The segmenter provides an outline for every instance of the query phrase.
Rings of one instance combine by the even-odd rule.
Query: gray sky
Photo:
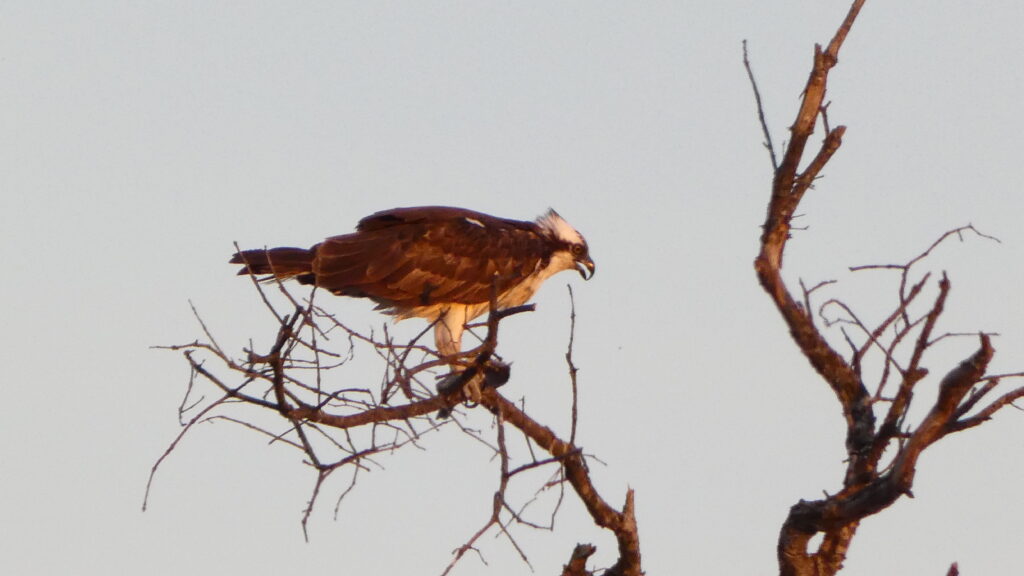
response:
[[[226,348],[269,337],[273,328],[251,288],[225,264],[234,240],[245,246],[306,245],[349,230],[361,216],[392,206],[447,203],[526,220],[553,206],[587,236],[599,271],[592,283],[562,274],[540,291],[538,312],[508,322],[501,349],[517,366],[506,392],[561,432],[569,420],[563,352],[569,327],[566,282],[574,285],[578,316],[575,355],[582,387],[580,444],[608,465],[593,467],[598,488],[613,503],[634,487],[647,573],[773,574],[777,531],[790,505],[840,488],[844,454],[839,404],[805,363],[755,279],[752,264],[771,176],[741,60],[741,40],[747,38],[777,144],[784,140],[809,68],[813,43],[827,41],[848,7],[848,1],[498,3],[6,2],[0,7],[0,255],[5,271],[4,388],[8,401],[0,430],[0,572],[43,574],[281,573],[324,569],[371,574],[437,574],[487,516],[497,470],[484,450],[450,429],[365,476],[333,521],[333,499],[345,482],[330,484],[305,544],[298,522],[314,478],[296,455],[231,425],[206,425],[189,436],[157,475],[148,513],[139,512],[148,469],[178,431],[176,412],[189,372],[179,356],[149,346],[187,342],[201,335],[187,304],[191,298]],[[869,2],[847,43],[830,87],[830,119],[849,126],[843,147],[806,203],[785,267],[791,280],[841,280],[832,291],[876,319],[893,303],[893,275],[851,276],[846,266],[908,260],[949,228],[971,222],[1003,243],[974,240],[942,246],[930,266],[949,272],[954,286],[940,330],[999,332],[994,372],[1024,369],[1024,255],[1020,103],[1024,71],[1017,57],[1024,4],[1007,1],[976,3],[934,1]],[[1004,574],[1020,571],[1024,416],[1010,408],[984,427],[942,441],[920,461],[914,494],[860,527],[843,574],[940,574],[956,559],[967,574]],[[595,542],[606,566],[615,546],[573,502],[563,510],[555,533],[517,532],[539,575],[555,573],[577,541]],[[481,543],[490,568],[468,557],[455,574],[530,574],[506,542],[487,538]],[[927,366],[940,375],[974,350],[975,340],[959,340],[940,347]],[[362,327],[381,326],[366,302],[336,300],[329,307]],[[920,401],[932,399],[937,378],[920,384]],[[422,327],[414,321],[398,326],[406,335]],[[377,371],[350,377],[376,383]]]

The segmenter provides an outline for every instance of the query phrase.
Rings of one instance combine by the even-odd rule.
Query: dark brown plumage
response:
[[[229,262],[244,265],[239,273],[282,279],[293,278],[339,295],[371,298],[381,308],[401,318],[422,317],[431,320],[443,319],[436,334],[439,350],[445,354],[458,353],[463,324],[487,310],[493,284],[497,289],[500,307],[523,305],[547,277],[562,270],[575,268],[587,279],[594,269],[584,238],[552,210],[534,222],[508,220],[461,208],[432,206],[394,209],[379,212],[360,220],[354,233],[331,237],[308,249],[286,247],[263,250],[246,250],[235,254]]]

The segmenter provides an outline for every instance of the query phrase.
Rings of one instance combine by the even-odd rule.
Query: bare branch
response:
[[[586,563],[589,557],[593,555],[596,551],[595,547],[589,544],[578,544],[574,549],[568,564],[564,565],[563,569],[562,576],[592,576],[592,573],[586,569]]]
[[[989,420],[998,411],[1004,407],[1010,405],[1015,406],[1014,402],[1024,397],[1024,388],[1018,388],[1004,394],[973,416],[968,418],[964,418],[951,423],[948,426],[950,432],[956,432],[977,426]],[[981,392],[979,392],[979,397],[983,395],[993,388],[998,384],[998,379],[992,379],[985,384]],[[966,412],[970,407],[963,411]]]
[[[937,399],[917,426],[907,422],[916,385],[929,374],[924,359],[936,343],[959,332],[950,332],[934,337],[952,285],[944,272],[937,283],[938,293],[930,306],[919,304],[919,297],[931,280],[930,272],[912,280],[911,271],[949,237],[963,238],[966,231],[993,240],[970,225],[950,230],[905,264],[854,267],[849,270],[891,269],[900,271],[896,307],[872,329],[849,305],[836,297],[826,300],[817,310],[826,328],[837,325],[851,352],[849,363],[832,347],[814,322],[810,296],[822,283],[809,290],[801,280],[802,302],[798,304],[781,276],[783,256],[802,197],[811,188],[842,143],[845,127],[832,128],[824,100],[829,71],[836,65],[840,49],[864,2],[855,0],[827,48],[815,47],[814,62],[783,158],[775,172],[755,268],[760,283],[784,319],[798,348],[838,397],[846,423],[847,468],[841,491],[816,501],[801,501],[792,507],[779,536],[778,555],[781,576],[830,576],[839,571],[861,520],[880,511],[911,491],[917,459],[927,447],[950,433],[979,425],[1004,406],[1024,397],[1024,387],[1004,393],[979,411],[976,407],[997,388],[1001,375],[983,376],[994,353],[988,333],[973,333],[981,340],[979,349],[942,378]],[[862,377],[867,355],[877,352],[882,358],[875,394],[868,396]],[[823,143],[801,173],[807,142],[820,120],[824,133]],[[893,372],[900,376],[899,388],[890,400],[883,393]],[[821,532],[823,538],[815,551],[807,549],[812,537]],[[881,425],[875,430],[875,409],[886,408]],[[759,120],[764,131],[768,132],[758,96]],[[884,468],[880,465],[886,452],[894,452]],[[752,82],[749,63],[743,60]]]
[[[569,339],[565,356],[569,374],[572,394],[571,419],[570,437],[569,442],[575,444],[578,422],[578,395],[577,376],[578,370],[573,361],[572,355],[574,342],[576,317],[575,306],[571,285],[567,285],[570,301],[570,332]]]
[[[351,470],[349,481],[335,504],[336,517],[342,500],[353,491],[360,471],[370,465],[380,467],[373,457],[396,452],[406,446],[417,446],[422,435],[452,423],[465,434],[493,450],[500,462],[499,485],[492,499],[488,520],[454,555],[448,571],[471,550],[484,560],[477,544],[482,535],[492,530],[505,538],[529,566],[529,560],[512,531],[514,524],[537,529],[551,529],[569,483],[596,515],[595,522],[613,531],[627,556],[617,564],[630,576],[641,574],[631,492],[627,507],[621,513],[602,500],[591,482],[583,453],[575,444],[578,424],[576,375],[579,371],[572,357],[576,316],[570,288],[572,308],[566,359],[573,392],[570,441],[564,442],[494,390],[509,378],[509,366],[495,361],[500,321],[513,315],[534,310],[532,304],[499,310],[495,291],[479,345],[448,359],[418,343],[429,328],[405,343],[396,342],[385,325],[382,339],[359,333],[314,304],[315,291],[302,304],[279,282],[272,280],[295,307],[293,314],[279,314],[257,278],[251,279],[274,322],[275,336],[267,351],[256,351],[251,342],[241,361],[233,359],[221,348],[195,309],[205,340],[165,348],[181,352],[192,369],[178,415],[193,409],[199,410],[153,467],[146,494],[158,467],[196,422],[223,420],[238,424],[278,443],[303,451],[305,462],[318,473],[300,519],[303,533],[308,539],[308,524],[328,478],[343,467]],[[461,412],[448,419],[434,420],[431,414],[463,404],[463,386],[478,378],[485,384],[481,406],[496,414],[496,445],[460,421]],[[367,346],[386,365],[379,389],[356,385],[334,386],[328,376],[355,356],[357,347]],[[558,472],[540,484],[534,497],[515,507],[505,496],[511,480],[532,477],[526,472],[549,465],[558,467]],[[288,423],[287,430],[275,431],[240,414],[210,412],[217,406],[257,408]],[[557,486],[550,527],[524,518],[523,513],[545,491]],[[453,387],[437,395],[419,379],[453,363],[458,365]],[[530,459],[515,464],[506,441],[506,424],[517,428],[524,436]],[[198,385],[211,385],[221,392],[221,398],[203,407],[204,399],[190,402]],[[406,402],[394,402],[391,389],[402,389]],[[324,346],[333,340],[344,347],[340,353]],[[536,457],[534,447],[548,452],[549,457]],[[472,410],[477,404],[466,403],[465,410]]]
[[[810,311],[798,305],[783,281],[781,271],[785,246],[790,234],[791,221],[803,195],[840,145],[845,128],[839,126],[827,133],[824,142],[813,160],[803,174],[798,175],[798,168],[807,142],[821,113],[829,70],[837,64],[839,48],[864,2],[856,0],[826,51],[816,46],[813,68],[806,85],[801,106],[791,130],[791,139],[773,181],[771,197],[761,239],[761,250],[754,263],[761,285],[772,299],[785,320],[796,343],[814,368],[830,385],[840,402],[847,424],[847,451],[853,463],[846,481],[847,485],[856,481],[857,477],[870,473],[869,465],[863,458],[874,431],[874,416],[871,410],[871,399],[856,370],[833,349],[815,327]]]
[[[753,74],[752,67],[748,57],[747,40],[744,39],[742,43],[743,51],[743,62],[754,94],[758,116],[765,140],[763,144],[768,151],[773,171],[774,172],[778,170],[778,163],[776,157],[775,150],[767,123],[761,96],[760,92]]]

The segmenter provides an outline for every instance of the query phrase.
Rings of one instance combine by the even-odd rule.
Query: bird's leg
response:
[[[480,384],[484,377],[483,373],[473,374],[467,381],[464,377],[465,367],[458,362],[457,358],[461,351],[461,338],[466,320],[465,309],[454,310],[450,309],[440,317],[435,326],[435,341],[439,355],[448,360],[451,372],[438,383],[437,387],[438,393],[445,394],[452,392],[456,386],[461,386],[466,399],[475,403],[480,401]]]

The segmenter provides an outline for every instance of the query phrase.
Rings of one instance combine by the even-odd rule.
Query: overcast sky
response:
[[[506,392],[563,434],[569,419],[563,356],[569,329],[567,284],[573,285],[578,313],[575,355],[581,386],[579,443],[605,464],[594,464],[595,484],[618,505],[633,487],[647,574],[773,574],[778,530],[791,504],[841,488],[844,452],[840,406],[797,351],[772,304],[757,286],[752,265],[772,177],[740,55],[747,38],[776,144],[785,141],[816,42],[827,42],[849,5],[839,0],[638,2],[328,2],[3,2],[0,6],[0,257],[4,272],[3,388],[7,404],[0,422],[0,572],[12,574],[437,574],[488,515],[497,469],[485,449],[452,429],[381,461],[387,468],[364,475],[334,521],[333,502],[346,483],[329,484],[305,542],[298,522],[315,478],[297,454],[224,422],[192,431],[157,474],[147,513],[140,510],[149,468],[179,430],[176,411],[189,376],[181,355],[149,347],[188,342],[202,335],[188,307],[193,302],[223,346],[237,350],[275,330],[251,287],[225,263],[233,246],[311,245],[326,236],[348,232],[363,215],[396,206],[444,203],[527,220],[553,206],[587,237],[599,271],[591,283],[560,274],[539,292],[537,312],[508,320],[500,351],[516,365]],[[946,270],[954,283],[940,331],[998,331],[993,372],[1024,370],[1024,254],[1020,34],[1024,3],[907,0],[868,3],[844,48],[829,91],[831,122],[849,126],[843,146],[805,202],[784,270],[791,281],[839,280],[829,291],[877,321],[894,302],[894,275],[848,272],[847,266],[906,261],[951,227],[972,223],[1003,243],[974,239],[942,245],[927,269]],[[1024,531],[1024,414],[1009,408],[988,425],[941,441],[920,460],[914,495],[861,525],[843,575],[943,574],[953,560],[968,574],[1016,574]],[[555,533],[516,532],[538,575],[557,573],[577,541],[597,544],[599,566],[611,563],[615,544],[573,502],[563,509]],[[490,566],[468,556],[454,574],[531,574],[505,540],[486,538],[480,546]],[[938,377],[973,351],[976,340],[949,340],[925,361],[934,376],[918,385],[921,405],[933,399]],[[383,322],[364,301],[320,301],[366,330]],[[345,376],[373,386],[379,370]],[[423,327],[411,320],[394,327],[405,335]]]

